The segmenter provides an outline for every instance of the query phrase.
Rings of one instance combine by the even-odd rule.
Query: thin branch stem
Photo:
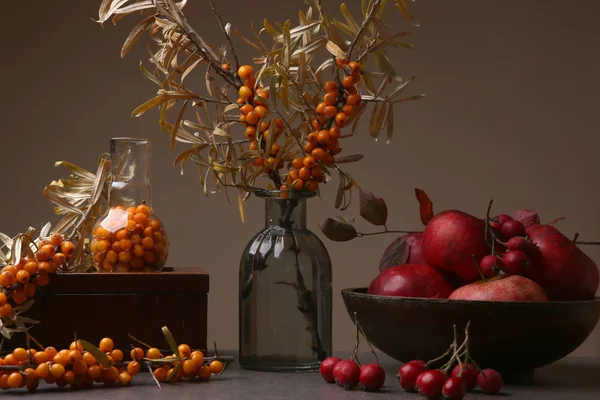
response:
[[[366,233],[358,233],[358,237],[371,236],[385,234],[391,233],[392,234],[404,234],[423,233],[420,231],[413,231],[393,230],[387,230],[386,228],[386,230],[378,232]]]
[[[596,241],[575,241],[576,244],[581,245],[585,245],[600,246],[600,242]]]
[[[239,59],[234,47],[231,37],[227,32],[221,15],[217,9],[215,5],[213,0],[208,0],[211,5],[212,11],[215,16],[222,31],[228,42],[230,50],[234,58],[235,63],[236,67],[235,71],[239,70],[240,66]],[[239,78],[236,74],[234,79],[238,80]]]
[[[346,54],[348,59],[351,59],[355,46],[360,43],[361,40],[367,27],[381,6],[382,0],[375,0],[368,14],[364,20],[358,32],[352,41]]]

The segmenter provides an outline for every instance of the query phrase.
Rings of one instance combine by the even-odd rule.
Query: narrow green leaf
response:
[[[390,143],[392,139],[394,127],[394,107],[393,109],[394,104],[389,102],[388,107],[387,115],[386,128],[386,144]]]
[[[173,353],[176,357],[181,358],[180,352],[179,354],[178,346],[170,330],[169,330],[167,326],[163,326],[161,329],[164,336],[167,342]]]
[[[183,363],[179,362],[172,370],[171,373],[167,376],[166,381],[168,382],[172,382],[178,375],[180,370]]]
[[[109,368],[111,365],[107,355],[103,352],[97,347],[90,343],[84,340],[78,339],[78,343],[97,360],[98,364],[105,368]]]
[[[160,87],[162,86],[162,82],[154,75],[147,70],[143,65],[143,63],[141,60],[139,66],[141,71],[147,79],[148,79],[156,84]]]
[[[274,37],[276,37],[280,35],[279,31],[265,18],[263,22],[263,25],[267,32],[273,36]]]
[[[357,34],[360,28],[360,26],[354,18],[351,13],[348,9],[345,3],[340,4],[340,10],[347,24],[351,29],[352,33],[355,35]]]

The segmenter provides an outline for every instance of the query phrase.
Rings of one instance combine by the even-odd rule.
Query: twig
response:
[[[227,32],[221,15],[217,9],[215,5],[213,0],[208,0],[211,5],[212,11],[215,16],[222,31],[227,40],[232,54],[234,58],[236,67],[235,71],[239,70],[240,66],[239,59],[234,47],[232,40],[230,36]],[[236,75],[234,75],[236,80],[240,78]]]
[[[321,0],[317,0],[316,3],[320,19],[322,22],[324,31],[328,41],[331,41],[331,35],[329,31],[329,27],[327,25],[327,21],[325,18],[322,8]],[[336,83],[337,81],[339,87],[341,87],[341,84],[339,70],[337,67],[336,58],[333,54],[331,56],[333,60],[333,68],[335,69],[336,77]]]
[[[354,314],[356,323],[358,328],[365,339],[366,340],[371,352],[374,356],[376,360],[376,363],[379,364],[378,356],[377,355],[373,347],[367,337],[361,325],[358,320],[357,313],[355,312]]]
[[[363,35],[366,28],[373,18],[381,5],[382,0],[375,0],[372,6],[370,11],[364,20],[358,32],[352,41],[346,54],[348,59],[351,59],[352,54],[355,47],[360,41]]]
[[[423,233],[420,231],[413,231],[393,230],[387,230],[386,228],[386,230],[378,232],[366,233],[357,233],[358,237],[369,236],[392,233],[393,234],[404,234]]]
[[[490,199],[486,212],[486,217],[484,231],[484,237],[487,244],[491,247],[493,247],[493,240],[491,243],[488,236],[489,234],[489,228],[490,214],[493,202],[493,199]]]
[[[600,246],[600,242],[594,241],[575,241],[576,244],[583,245],[587,245]]]
[[[127,336],[132,340],[148,348],[153,348],[150,345],[138,339],[129,333],[127,333]]]

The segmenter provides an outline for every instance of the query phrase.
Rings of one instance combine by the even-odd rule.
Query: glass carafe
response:
[[[105,214],[100,218],[94,227],[90,247],[94,265],[101,272],[157,271],[162,269],[168,257],[168,238],[163,224],[152,210],[150,176],[151,143],[148,139],[125,138],[113,138],[110,142],[110,151],[112,166],[111,182],[108,195],[109,207]]]
[[[239,282],[239,361],[242,368],[266,371],[289,371],[318,370],[321,361],[331,355],[332,341],[332,275],[330,258],[325,247],[319,238],[306,228],[306,199],[313,196],[315,192],[290,192],[283,195],[289,198],[282,198],[278,192],[256,194],[264,199],[266,206],[266,228],[255,235],[246,248],[241,259]]]

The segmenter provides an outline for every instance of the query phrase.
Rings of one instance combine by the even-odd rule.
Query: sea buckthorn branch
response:
[[[225,23],[213,0],[208,1],[228,44],[215,51],[194,31],[185,18],[183,10],[185,2],[176,3],[172,0],[165,0],[138,6],[151,14],[132,31],[124,46],[122,55],[126,54],[144,31],[149,31],[159,50],[150,56],[156,71],[150,72],[142,68],[145,76],[160,87],[158,94],[134,110],[133,115],[138,116],[155,107],[160,109],[160,124],[171,136],[171,146],[180,141],[194,148],[183,152],[175,160],[183,166],[188,159],[201,160],[200,153],[207,153],[206,161],[198,165],[205,194],[217,193],[223,187],[228,200],[227,187],[240,190],[239,198],[244,200],[255,191],[254,182],[261,176],[268,178],[267,188],[285,191],[317,191],[320,183],[329,181],[327,167],[333,164],[342,128],[352,122],[355,130],[367,106],[358,104],[361,100],[359,86],[365,89],[365,102],[375,103],[369,130],[375,139],[383,128],[387,126],[389,142],[393,128],[392,97],[380,97],[388,82],[400,80],[383,51],[387,46],[399,46],[383,21],[384,2],[380,0],[362,4],[363,20],[357,23],[344,3],[340,8],[348,24],[331,19],[324,13],[320,0],[308,0],[309,10],[299,13],[300,24],[295,26],[288,20],[281,24],[272,24],[265,18],[263,31],[271,35],[274,43],[270,50],[253,28],[255,40],[248,40],[235,30],[240,38],[260,54],[255,60],[257,72],[249,65],[241,65],[230,34],[231,26]],[[205,77],[208,96],[201,96],[184,84],[184,79],[200,64],[209,65]],[[104,0],[99,13],[101,22],[130,10],[131,1]],[[250,142],[248,150],[232,146],[235,133],[232,125],[222,126],[223,122],[230,123],[236,108],[240,114],[238,122]],[[185,116],[190,105],[195,109],[200,129],[212,135],[206,147],[197,133],[187,132],[182,126],[195,127]],[[307,148],[315,147],[318,158],[325,149],[331,157],[325,156],[325,161],[308,159],[306,170],[292,168],[299,152],[306,157],[314,157]],[[312,132],[305,127],[313,128],[316,133],[332,131],[336,140],[329,145],[323,134],[322,142],[302,143]],[[325,90],[323,75],[331,65],[334,83],[338,89],[333,93]],[[327,49],[330,59],[315,69],[310,65],[321,49]],[[366,56],[373,55],[380,72],[366,70]],[[174,125],[166,122],[167,111],[180,104]],[[239,99],[226,105],[228,89],[237,89]],[[214,72],[229,83],[217,90],[212,76]],[[352,188],[348,174],[342,173],[344,193]],[[351,198],[343,193],[336,206],[346,208]],[[356,62],[355,50],[365,48],[368,52]],[[211,97],[217,100],[215,110],[205,107]],[[325,113],[318,100],[324,93],[327,97]],[[228,52],[234,59],[234,71],[227,61]],[[284,137],[284,145],[279,145],[277,138]],[[212,173],[215,189],[208,182]],[[406,11],[403,7],[400,12],[410,20]],[[350,158],[344,162],[354,162],[361,158]],[[381,79],[376,88],[374,80]],[[243,216],[242,201],[239,210]],[[290,137],[294,143],[286,142]]]

